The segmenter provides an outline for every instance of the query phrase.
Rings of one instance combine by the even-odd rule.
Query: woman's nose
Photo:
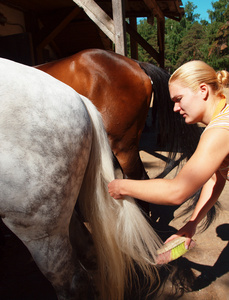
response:
[[[180,103],[179,102],[175,102],[173,110],[175,111],[173,112],[177,112],[180,111],[181,107],[180,109]]]

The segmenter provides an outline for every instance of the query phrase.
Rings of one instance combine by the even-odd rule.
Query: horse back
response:
[[[105,127],[111,142],[112,149],[117,152],[115,145],[125,136],[125,144],[127,144],[126,148],[132,147],[133,139],[132,134],[136,140],[136,145],[144,126],[152,94],[152,87],[150,78],[141,68],[137,62],[121,55],[108,51],[97,49],[88,49],[80,52],[74,55],[61,60],[42,65],[37,67],[69,85],[79,93],[89,98],[101,113]],[[127,140],[130,135],[130,141]]]

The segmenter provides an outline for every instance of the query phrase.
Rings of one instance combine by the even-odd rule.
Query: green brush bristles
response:
[[[171,260],[174,260],[185,254],[188,250],[185,247],[185,242],[182,243],[172,249],[171,250]]]
[[[160,264],[164,264],[176,259],[185,254],[188,250],[192,249],[195,245],[195,243],[192,239],[191,241],[188,249],[185,248],[185,242],[186,238],[183,236],[179,237],[178,237],[168,242],[161,247],[157,252],[158,256],[157,257],[157,263]]]

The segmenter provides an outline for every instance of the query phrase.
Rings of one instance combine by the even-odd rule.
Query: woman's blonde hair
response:
[[[225,70],[217,72],[211,67],[203,61],[194,60],[184,64],[180,67],[172,74],[170,78],[169,83],[170,84],[176,80],[178,80],[183,86],[191,88],[195,93],[199,87],[202,82],[210,86],[213,92],[218,95],[223,95],[223,89],[229,87],[229,73]]]

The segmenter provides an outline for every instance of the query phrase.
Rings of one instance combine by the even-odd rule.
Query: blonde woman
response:
[[[127,195],[155,204],[166,205],[179,205],[183,203],[202,187],[200,196],[190,220],[174,235],[167,240],[168,241],[178,236],[187,236],[185,248],[188,248],[192,237],[195,233],[197,225],[204,217],[220,196],[225,184],[227,178],[229,167],[229,105],[226,104],[226,97],[223,89],[229,86],[229,73],[225,71],[217,72],[204,62],[200,61],[191,61],[178,68],[172,75],[169,82],[170,97],[174,103],[174,111],[179,113],[184,117],[187,124],[192,124],[200,122],[206,125],[206,128],[202,134],[196,151],[174,179],[160,179],[142,180],[117,179],[108,184],[109,194],[116,199],[121,199]]]

